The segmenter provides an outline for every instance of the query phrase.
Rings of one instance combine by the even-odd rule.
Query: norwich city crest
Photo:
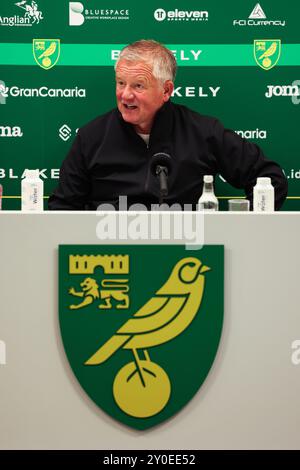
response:
[[[205,379],[213,363],[221,336],[223,316],[224,246],[206,246],[199,250],[187,251],[183,245],[60,245],[59,250],[59,316],[62,337],[66,355],[76,377],[87,394],[100,408],[119,421],[136,429],[145,429],[161,423],[172,416],[191,400]]]
[[[259,66],[265,70],[269,70],[274,67],[277,63],[280,57],[281,53],[281,40],[274,40],[268,39],[266,40],[262,39],[260,40],[254,40],[254,57],[256,62]]]
[[[43,68],[47,70],[51,68],[58,62],[60,54],[60,39],[33,39],[33,52],[34,58],[38,65]]]

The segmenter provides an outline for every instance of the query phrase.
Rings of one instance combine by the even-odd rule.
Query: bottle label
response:
[[[24,180],[22,182],[22,210],[27,211],[43,211],[43,185],[39,182],[35,183],[33,182],[29,183]]]
[[[274,210],[274,191],[272,188],[269,190],[262,190],[254,189],[254,198],[253,205],[254,211],[259,212],[273,212]]]

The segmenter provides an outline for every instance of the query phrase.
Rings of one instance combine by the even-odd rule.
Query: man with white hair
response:
[[[215,175],[220,174],[235,187],[244,189],[247,197],[252,203],[252,191],[258,177],[271,177],[275,192],[275,206],[278,210],[286,198],[287,190],[287,181],[280,167],[274,162],[266,159],[258,146],[243,139],[234,132],[224,128],[217,119],[201,115],[184,106],[174,104],[170,100],[173,91],[176,72],[176,62],[172,53],[160,43],[152,40],[141,40],[125,47],[121,52],[115,68],[116,72],[116,90],[117,108],[97,118],[79,130],[72,147],[61,168],[59,184],[49,200],[49,210],[96,210],[100,204],[112,204],[114,208],[119,208],[119,196],[127,196],[127,206],[138,202],[149,208],[158,202],[160,192],[159,183],[152,169],[152,157],[157,153],[167,153],[171,158],[171,170],[169,176],[169,192],[164,201],[170,206],[189,204],[195,207],[202,192],[204,174]]]

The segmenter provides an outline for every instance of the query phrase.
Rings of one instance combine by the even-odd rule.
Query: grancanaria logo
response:
[[[223,246],[209,246],[193,252],[193,256],[188,256],[183,246],[123,246],[106,246],[60,246],[60,325],[66,353],[74,372],[82,386],[93,400],[113,417],[136,429],[144,429],[159,423],[171,416],[189,401],[203,382],[214,360],[221,333],[223,317]],[[70,295],[79,297],[78,303],[70,305]],[[74,283],[82,288],[75,290]]]
[[[60,54],[60,39],[33,39],[33,52],[34,58],[37,64],[41,67],[47,70],[53,67],[58,62]]]

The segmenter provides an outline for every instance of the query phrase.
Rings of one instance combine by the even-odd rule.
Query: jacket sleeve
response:
[[[82,147],[82,138],[79,131],[67,156],[63,162],[60,171],[59,183],[53,193],[50,197],[48,203],[48,210],[84,210],[89,199],[90,185],[88,173],[85,163]]]
[[[282,205],[287,195],[288,186],[286,177],[278,164],[266,158],[261,150],[257,145],[242,138],[233,131],[224,128],[218,120],[215,120],[213,124],[212,136],[213,148],[220,174],[234,187],[244,189],[247,197],[250,201],[251,207],[253,203],[253,188],[258,177],[270,177],[275,190],[275,209],[278,210]]]

